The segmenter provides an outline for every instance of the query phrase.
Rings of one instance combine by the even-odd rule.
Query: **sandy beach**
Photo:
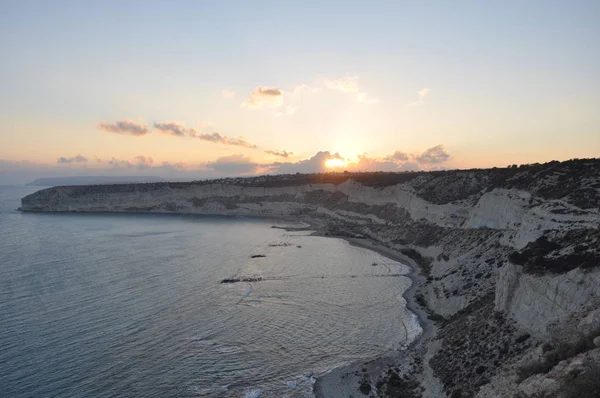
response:
[[[423,368],[423,358],[427,353],[428,349],[427,344],[435,336],[436,326],[428,317],[427,312],[416,302],[415,297],[416,290],[426,280],[419,272],[419,267],[414,260],[400,252],[367,239],[328,235],[317,232],[314,235],[344,239],[352,245],[374,251],[393,260],[409,266],[411,270],[406,276],[412,281],[411,285],[403,295],[406,302],[406,309],[416,316],[422,331],[406,348],[385,353],[376,358],[336,368],[318,377],[314,387],[314,393],[317,398],[357,397],[369,395],[367,390],[369,385],[372,391],[383,387],[381,383],[385,383],[391,371],[401,377],[407,376],[420,382],[432,374],[431,370]],[[424,383],[429,385],[424,388],[431,390],[437,390],[437,383]],[[429,395],[434,397],[436,392]]]

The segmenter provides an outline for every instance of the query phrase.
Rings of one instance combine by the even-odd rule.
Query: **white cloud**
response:
[[[358,83],[359,77],[357,76],[345,76],[337,79],[331,80],[326,80],[325,84],[328,88],[347,94],[355,94],[358,102],[366,104],[373,104],[379,102],[379,99],[371,98],[365,91],[361,91]]]
[[[359,91],[358,81],[359,77],[357,76],[347,76],[345,77],[341,77],[337,79],[333,80],[326,80],[325,84],[328,88],[346,93],[351,93]]]

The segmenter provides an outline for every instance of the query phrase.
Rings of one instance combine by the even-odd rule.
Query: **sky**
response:
[[[561,1],[309,1],[52,1],[4,0],[0,6],[0,183],[17,183],[32,178],[58,175],[155,175],[174,180],[277,173],[355,170],[417,170],[489,167],[600,156],[600,2],[595,0]]]

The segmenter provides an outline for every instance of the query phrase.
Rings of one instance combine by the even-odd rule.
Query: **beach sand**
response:
[[[415,291],[426,280],[419,272],[419,266],[410,258],[400,252],[376,243],[368,239],[351,238],[342,236],[324,235],[318,232],[314,235],[343,238],[353,245],[371,250],[400,263],[410,266],[411,271],[407,276],[411,279],[412,284],[403,295],[406,301],[406,308],[416,316],[423,332],[405,349],[397,350],[384,354],[377,358],[336,368],[325,374],[318,377],[314,387],[314,393],[317,398],[360,397],[368,395],[360,391],[360,386],[366,393],[370,385],[372,391],[376,389],[376,383],[391,370],[401,377],[407,375],[420,382],[425,378],[432,378],[432,372],[423,361],[423,357],[428,356],[428,342],[435,338],[436,326],[428,317],[426,311],[417,304],[415,298]],[[425,386],[423,393],[429,396],[437,396],[439,388],[435,385]]]

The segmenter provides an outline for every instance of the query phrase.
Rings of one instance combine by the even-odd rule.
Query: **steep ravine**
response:
[[[353,173],[271,176],[182,183],[162,183],[57,187],[39,191],[22,199],[22,211],[89,212],[160,212],[279,217],[318,221],[329,234],[363,237],[405,253],[417,261],[426,280],[417,290],[417,301],[423,305],[438,324],[439,332],[428,362],[449,397],[487,396],[569,396],[572,386],[599,369],[594,340],[600,333],[600,241],[600,159],[584,159],[499,169],[402,173]],[[589,325],[569,334],[572,341],[564,342],[559,338],[581,321]],[[378,395],[386,395],[386,388],[379,388]]]

